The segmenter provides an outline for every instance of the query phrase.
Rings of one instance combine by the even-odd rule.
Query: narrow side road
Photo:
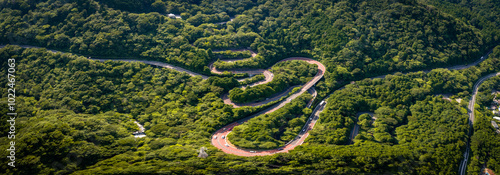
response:
[[[464,159],[461,163],[459,167],[459,174],[461,175],[465,175],[466,173],[467,163],[470,156],[470,137],[472,136],[473,130],[473,126],[475,119],[474,113],[474,109],[476,98],[476,94],[477,96],[479,86],[487,79],[496,76],[500,76],[500,72],[496,72],[498,73],[493,73],[480,78],[474,85],[473,90],[472,97],[469,102],[468,108],[469,120],[468,122],[470,127],[468,134],[469,138],[467,142],[467,145],[466,150],[464,154]]]

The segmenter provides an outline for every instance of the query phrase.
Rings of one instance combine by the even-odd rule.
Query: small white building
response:
[[[495,129],[498,129],[499,128],[496,122],[492,120],[491,123]]]
[[[175,15],[171,13],[167,15],[169,16],[167,17],[172,18],[176,18],[176,15]]]

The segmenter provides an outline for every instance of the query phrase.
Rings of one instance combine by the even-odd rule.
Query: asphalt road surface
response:
[[[219,137],[217,139],[213,139],[212,144],[217,147],[223,150],[224,152],[233,153],[237,155],[249,156],[258,155],[265,155],[278,152],[287,152],[304,142],[305,138],[309,135],[308,131],[314,127],[314,125],[319,117],[319,113],[324,109],[325,102],[323,105],[318,105],[313,112],[311,117],[313,118],[307,122],[304,128],[307,132],[300,132],[297,138],[291,141],[281,150],[273,150],[259,151],[258,154],[252,154],[248,155],[252,150],[245,150],[236,148],[226,139]],[[318,82],[323,76],[326,70],[325,66],[321,63],[313,59],[302,57],[293,57],[284,59],[278,62],[297,60],[305,61],[310,64],[314,64],[318,65],[318,73],[298,91],[282,101],[266,109],[255,114],[233,123],[223,128],[232,128],[256,116],[272,112],[280,108],[305,92]],[[208,79],[208,76],[196,73],[180,67],[165,63],[153,61],[130,59],[107,59],[93,58],[89,57],[89,59],[100,61],[115,61],[138,62],[142,62],[146,64],[172,69],[183,72],[185,72],[193,76],[200,76],[204,79]],[[287,95],[287,92],[292,90],[293,86],[284,93],[272,99],[262,102],[246,104],[246,105],[251,106],[260,105],[268,103],[283,95]],[[222,128],[216,132],[216,134],[227,135],[230,131]],[[40,47],[24,45],[20,45],[20,47],[27,48],[40,48]],[[249,73],[262,72],[266,76],[265,70],[253,70]],[[234,71],[234,73],[248,73],[248,71]],[[47,50],[54,53],[60,51],[51,50]],[[273,76],[271,72],[271,79],[265,81],[271,81]],[[255,56],[254,51],[251,56]],[[3,44],[0,48],[4,47]],[[235,107],[239,107],[237,104]]]
[[[479,86],[487,79],[496,76],[500,76],[500,72],[496,72],[498,73],[493,73],[480,78],[474,85],[473,90],[472,97],[469,102],[468,108],[469,120],[470,129],[468,134],[470,139],[473,129],[473,124],[475,120],[474,113],[474,109],[476,98],[476,94],[477,96]],[[465,175],[466,173],[467,164],[470,154],[470,140],[468,140],[466,150],[464,154],[464,159],[461,163],[459,167],[459,174],[461,175]]]
[[[304,127],[306,131],[298,134],[298,136],[283,147],[275,149],[267,150],[256,150],[244,149],[238,148],[232,144],[230,142],[227,138],[227,134],[236,126],[240,125],[240,123],[244,123],[250,119],[263,114],[270,113],[282,107],[289,102],[299,96],[303,93],[307,91],[322,78],[326,69],[324,65],[317,61],[308,58],[300,57],[292,57],[279,61],[281,62],[285,61],[298,60],[306,61],[310,64],[314,64],[318,65],[318,72],[312,80],[308,82],[301,88],[299,92],[293,94],[286,99],[258,113],[245,118],[236,122],[234,122],[218,130],[213,134],[212,139],[212,144],[223,151],[227,153],[232,154],[243,156],[247,156],[268,155],[280,152],[287,152],[293,149],[297,146],[302,144],[309,134],[309,130],[313,128],[316,122],[319,117],[319,113],[324,109],[325,102],[323,105],[318,105],[314,110],[311,117],[312,119],[307,121]],[[269,103],[267,102],[258,102],[261,103]],[[272,102],[272,99],[267,100]],[[226,137],[223,140],[222,136]],[[292,89],[290,87],[288,91]],[[255,105],[254,103],[249,105]]]

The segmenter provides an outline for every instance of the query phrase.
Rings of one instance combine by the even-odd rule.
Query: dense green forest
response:
[[[491,123],[492,120],[500,124],[500,121],[494,119],[490,107],[495,95],[492,95],[492,91],[500,91],[500,77],[496,76],[484,81],[479,88],[476,100],[475,114],[474,133],[471,139],[471,149],[474,156],[471,157],[471,162],[468,167],[470,173],[480,171],[486,164],[486,167],[491,169],[495,172],[500,172],[500,136],[496,132]],[[496,95],[499,100],[500,95]]]
[[[16,168],[1,164],[0,174],[294,174],[455,174],[465,151],[467,124],[466,106],[474,82],[484,75],[500,70],[500,47],[496,47],[488,59],[476,66],[461,70],[435,69],[429,72],[399,73],[380,79],[364,79],[397,71],[406,72],[473,62],[498,44],[500,37],[500,3],[495,0],[310,0],[243,0],[239,1],[219,0],[47,0],[0,0],[0,44],[22,44],[69,52],[74,54],[51,53],[44,49],[23,49],[12,45],[0,50],[0,64],[5,71],[8,58],[16,58],[16,104],[18,115],[16,122]],[[242,157],[224,153],[210,144],[211,134],[219,128],[274,104],[237,108],[224,104],[220,96],[234,88],[261,80],[264,76],[259,75],[246,82],[236,80],[249,75],[215,75],[206,80],[173,70],[153,67],[141,63],[91,61],[87,57],[147,59],[170,63],[210,76],[208,64],[219,59],[250,58],[252,53],[224,51],[249,47],[259,54],[255,57],[232,63],[216,63],[218,68],[267,68],[286,57],[301,56],[316,59],[328,67],[324,77],[316,86],[319,100],[330,95],[327,105],[304,144],[287,153],[253,157]],[[229,138],[238,146],[263,149],[277,147],[296,136],[311,110],[304,107],[311,95],[305,94],[275,112],[257,117],[234,129]],[[471,147],[473,152],[468,170],[474,175],[485,162],[492,170],[500,171],[498,152],[490,122],[491,116],[484,108],[490,98],[487,90],[498,85],[493,78],[484,84],[479,95]],[[277,82],[284,79],[301,84],[317,73],[310,66],[296,63],[289,63],[289,69],[282,69],[283,79],[275,72],[276,87],[285,88],[290,85]],[[0,120],[0,149],[8,149],[8,122]],[[135,138],[131,133],[138,130],[135,120],[144,125],[147,137]],[[356,121],[362,126],[359,134],[349,146],[349,136]],[[463,99],[461,103],[445,101],[439,94],[448,94]],[[7,76],[0,76],[1,92],[6,92]],[[196,157],[202,147],[207,147],[208,158]],[[375,120],[366,115],[356,118],[357,112],[374,112]],[[245,101],[256,99],[246,94],[239,97]],[[167,13],[173,13],[183,18],[168,18]],[[1,100],[4,106],[8,93],[2,93]],[[6,118],[7,108],[1,108],[2,118]],[[356,81],[341,90],[336,89],[352,81]],[[1,151],[0,157],[6,157],[9,152]]]
[[[219,70],[223,70],[240,69],[245,69],[258,68],[262,67],[261,62],[265,62],[265,58],[261,56],[257,55],[256,57],[248,58],[234,61],[230,62],[226,62],[221,60],[216,60],[218,61],[214,62],[213,66]]]
[[[239,103],[243,103],[264,100],[264,99],[280,93],[288,89],[289,87],[297,85],[304,84],[309,81],[317,74],[318,70],[317,65],[313,64],[309,64],[304,61],[291,60],[293,61],[286,61],[278,63],[269,70],[274,74],[273,78],[271,82],[250,87],[246,87],[245,89],[239,88],[235,88],[229,91],[229,98],[234,102]]]

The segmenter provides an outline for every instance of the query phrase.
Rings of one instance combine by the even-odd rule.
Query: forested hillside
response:
[[[9,58],[16,58],[16,104],[18,116],[16,120],[16,169],[1,163],[0,174],[304,174],[456,174],[466,148],[468,126],[466,106],[475,81],[487,74],[500,71],[499,22],[500,4],[494,0],[457,1],[453,0],[268,0],[126,0],[0,0],[0,45],[15,44],[43,47],[47,49],[25,49],[12,45],[0,49],[0,64],[5,71]],[[245,68],[268,68],[284,58],[299,56],[319,60],[327,69],[323,79],[314,86],[317,92],[315,105],[329,95],[325,109],[304,143],[289,152],[267,156],[243,157],[225,153],[210,144],[214,132],[224,126],[271,106],[276,102],[257,107],[234,107],[223,102],[221,95],[229,92],[233,101],[246,102],[264,99],[293,85],[303,84],[318,72],[316,66],[295,62],[284,62],[271,69],[275,74],[273,82],[243,90],[234,88],[264,79],[261,74],[244,83],[236,80],[249,75],[211,75],[208,65],[218,59],[252,57],[251,52],[224,51],[243,48],[255,51],[258,56],[231,63],[215,63],[222,69]],[[279,147],[296,136],[312,109],[305,107],[312,97],[307,92],[274,112],[256,117],[235,128],[228,138],[236,145],[245,148],[266,149]],[[484,108],[491,96],[487,95],[495,79],[483,87],[478,98],[477,121],[471,147],[474,155],[469,164],[469,172],[476,173],[485,161],[493,170],[500,171],[493,137],[485,135],[491,131],[490,116]],[[144,59],[169,63],[211,76],[206,80],[170,69],[153,67],[139,62],[93,61],[87,57]],[[492,54],[480,64],[461,70],[435,69],[427,73],[416,71],[474,62],[492,49]],[[10,141],[6,136],[10,126],[5,119],[0,121],[0,149],[7,150]],[[139,129],[134,120],[145,126],[146,137],[136,138],[131,134]],[[352,145],[350,135],[356,122],[362,126]],[[7,76],[0,76],[1,91],[7,92]],[[444,99],[440,94],[451,94],[452,99],[462,99],[461,103]],[[411,73],[398,73],[375,79],[367,78],[398,71]],[[209,157],[197,157],[204,146]],[[7,93],[2,93],[0,101],[6,106]],[[367,115],[356,116],[361,112],[375,113],[373,118]],[[2,118],[6,118],[7,108],[0,108]],[[182,18],[169,18],[167,13],[174,13]],[[51,53],[48,49],[58,50],[69,53]],[[0,157],[6,157],[9,152],[1,151]]]
[[[308,116],[311,112],[310,108],[306,108],[307,103],[313,98],[308,92],[300,96],[296,99],[282,108],[270,114],[261,115],[258,117],[252,119],[240,126],[234,127],[233,132],[227,136],[236,146],[244,148],[259,149],[267,149],[276,148],[283,145],[294,138],[300,131],[306,122]]]

